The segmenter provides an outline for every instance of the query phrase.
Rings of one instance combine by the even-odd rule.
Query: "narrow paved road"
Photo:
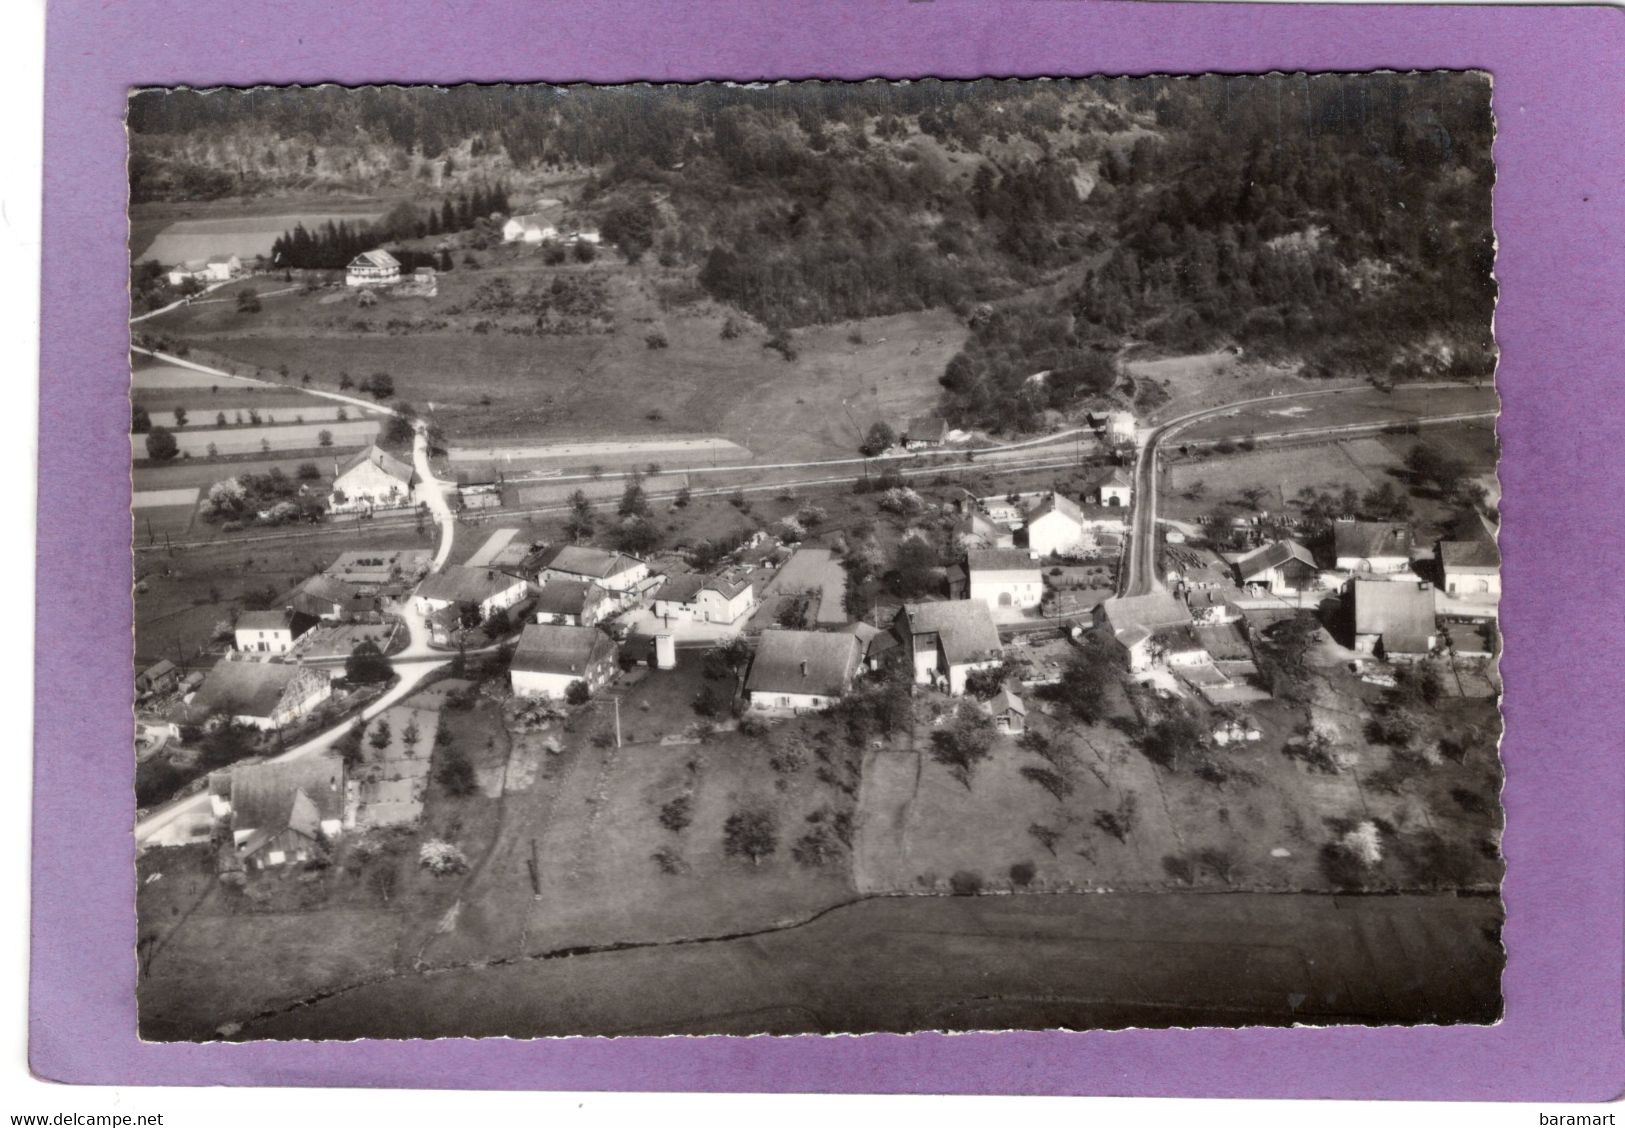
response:
[[[409,646],[390,660],[399,680],[385,694],[361,712],[362,719],[370,720],[410,695],[428,676],[450,661],[446,653],[430,648],[427,622],[416,609],[411,595],[406,595],[396,609],[409,631]],[[191,838],[199,821],[208,817],[208,797],[205,791],[163,804],[138,821],[135,830],[138,846],[180,844]],[[421,421],[415,421],[414,462],[421,480],[418,487],[420,499],[426,502],[440,529],[440,544],[432,570],[441,570],[450,553],[455,531],[455,519],[444,497],[444,483],[434,476],[428,461],[426,427]],[[354,721],[352,717],[273,758],[277,762],[301,759],[327,750]]]
[[[1131,523],[1128,566],[1122,569],[1118,595],[1125,596],[1143,595],[1164,588],[1155,568],[1158,454],[1161,443],[1183,429],[1202,420],[1229,414],[1253,405],[1370,392],[1369,385],[1351,386],[1252,398],[1192,412],[1167,421],[1141,434],[1134,472],[1134,508]],[[1363,422],[1278,432],[1262,437],[1277,438],[1306,435],[1332,435],[1377,429],[1391,424],[1367,420]],[[1457,413],[1435,419],[1404,418],[1391,422],[1422,423],[1484,417],[1485,413]],[[1458,382],[1430,382],[1404,385],[1408,389],[1458,389],[1469,386]]]

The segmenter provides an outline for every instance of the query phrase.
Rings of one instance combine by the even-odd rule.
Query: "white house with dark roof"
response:
[[[1166,591],[1155,591],[1143,595],[1108,598],[1095,609],[1095,625],[1123,651],[1130,671],[1138,673],[1157,665],[1190,665],[1212,660],[1195,633],[1190,608]]]
[[[753,658],[744,688],[751,708],[769,711],[822,710],[835,704],[850,689],[861,664],[863,648],[859,638],[849,633],[775,629],[764,632]]]
[[[235,648],[240,652],[271,655],[286,654],[291,650],[296,639],[312,626],[311,618],[285,608],[281,609],[242,612],[234,625]]]
[[[1287,539],[1264,546],[1238,560],[1235,565],[1240,584],[1262,588],[1273,594],[1294,593],[1314,589],[1319,583],[1320,571],[1311,552],[1299,542]]]
[[[1404,522],[1339,521],[1333,527],[1335,566],[1341,572],[1388,574],[1410,571],[1412,564],[1412,533]]]
[[[748,577],[737,573],[706,575],[687,573],[667,577],[656,593],[652,612],[667,623],[674,621],[732,624],[749,615],[757,605],[754,586]]]
[[[307,861],[323,853],[327,845],[352,824],[345,767],[339,756],[322,755],[243,766],[212,774],[208,780],[210,808],[217,827],[229,834],[236,857],[246,869],[255,870]]]
[[[1467,599],[1480,599],[1488,602],[1498,598],[1501,590],[1500,577],[1501,560],[1495,534],[1487,518],[1475,513],[1457,524],[1449,538],[1440,540],[1436,549],[1441,586],[1447,594]]]
[[[401,264],[392,254],[382,249],[373,249],[357,255],[348,265],[346,271],[346,285],[350,287],[392,285],[401,282]]]
[[[1076,553],[1085,547],[1084,535],[1085,523],[1083,511],[1078,504],[1060,493],[1050,493],[1026,514],[1027,548],[1036,556]]]
[[[364,512],[379,508],[389,508],[409,505],[417,474],[412,466],[372,445],[335,470],[335,479],[330,490],[327,508],[332,513]]]
[[[1132,480],[1127,470],[1120,466],[1116,466],[1094,481],[1090,491],[1097,504],[1103,507],[1121,507],[1126,508],[1131,505],[1133,488]]]
[[[954,695],[963,694],[969,673],[997,667],[1003,659],[1002,645],[988,605],[980,599],[904,604],[893,620],[893,630],[903,651],[908,655],[915,683],[942,688]]]
[[[537,244],[559,237],[559,230],[547,213],[537,212],[512,216],[503,224],[502,233],[504,242],[514,243]]]
[[[557,580],[569,580],[593,584],[608,592],[617,609],[639,601],[650,579],[650,571],[647,562],[619,553],[585,546],[567,545],[560,550],[540,568],[540,581],[544,586]]]
[[[440,572],[425,577],[413,594],[417,610],[426,616],[452,608],[473,608],[482,622],[499,611],[506,611],[521,602],[529,592],[531,586],[524,579],[494,568],[453,565]]]
[[[910,419],[904,428],[903,441],[904,448],[911,451],[930,449],[942,446],[948,441],[949,428],[945,420],[939,416],[927,415]]]
[[[590,691],[596,692],[613,679],[619,649],[613,639],[595,627],[559,625],[528,624],[524,629],[510,663],[511,689],[516,695],[563,699],[572,683],[579,681],[585,683]]]
[[[1044,588],[1041,566],[1028,551],[1020,549],[974,549],[967,552],[968,598],[981,601],[991,608],[1031,609],[1039,607],[1043,600]]]
[[[540,624],[578,626],[594,626],[608,610],[609,597],[604,590],[594,584],[578,580],[558,579],[545,584],[538,595],[535,607],[535,621]]]
[[[271,662],[244,661],[227,658],[220,661],[208,673],[187,706],[188,716],[197,723],[217,715],[262,730],[278,729],[304,717],[331,696],[331,685],[327,671],[310,667]]]
[[[1353,624],[1355,650],[1382,658],[1403,660],[1424,657],[1435,648],[1438,638],[1433,588],[1427,583],[1357,578],[1350,582],[1349,594],[1353,604]]]

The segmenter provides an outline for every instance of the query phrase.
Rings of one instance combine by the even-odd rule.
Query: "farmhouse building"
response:
[[[292,648],[295,640],[313,625],[310,618],[286,609],[242,612],[234,625],[235,646],[238,652],[279,655],[288,653]]]
[[[1137,596],[1115,597],[1103,601],[1095,610],[1095,625],[1122,650],[1130,672],[1141,672],[1174,656],[1174,664],[1190,664],[1206,659],[1205,649],[1200,656],[1194,652],[1201,647],[1192,630],[1192,617],[1188,607],[1166,591],[1158,591]]]
[[[278,663],[245,661],[226,658],[217,663],[204,679],[188,707],[189,714],[199,721],[218,715],[264,731],[279,729],[306,715],[331,696],[331,686],[327,672],[308,667]]]
[[[447,609],[470,610],[483,622],[499,611],[505,611],[522,601],[528,593],[529,585],[524,579],[492,568],[456,565],[426,577],[419,585],[414,596],[417,611],[427,616]]]
[[[967,553],[968,595],[970,599],[983,601],[991,608],[1031,609],[1041,605],[1044,592],[1042,573],[1038,564],[1027,551],[1014,549],[974,550]]]
[[[1412,561],[1412,537],[1410,529],[1402,523],[1387,522],[1338,521],[1333,526],[1334,553],[1337,571],[1389,574],[1410,570]]]
[[[1494,533],[1486,518],[1474,513],[1456,526],[1450,539],[1438,541],[1437,554],[1441,585],[1446,594],[1466,598],[1492,599],[1500,595],[1500,556]]]
[[[135,688],[138,695],[167,692],[176,686],[179,672],[175,664],[167,659],[161,659],[138,674],[135,679]]]
[[[668,623],[675,619],[708,623],[733,624],[749,614],[757,605],[754,588],[750,580],[742,574],[726,573],[717,575],[682,574],[668,577],[657,591],[653,608],[654,614]]]
[[[391,253],[381,249],[375,249],[361,253],[348,264],[346,272],[346,285],[350,287],[393,285],[401,281],[401,264]]]
[[[1091,492],[1097,504],[1104,507],[1130,507],[1132,499],[1132,479],[1123,467],[1113,467],[1108,473],[1094,482],[1091,488]]]
[[[244,766],[209,776],[209,799],[216,826],[230,835],[236,859],[247,869],[254,870],[307,861],[324,853],[327,843],[341,835],[346,826],[347,784],[343,761],[332,754]]]
[[[1257,586],[1276,594],[1300,592],[1314,588],[1318,584],[1319,570],[1312,555],[1306,547],[1294,540],[1282,540],[1263,547],[1236,562],[1237,576],[1243,585]]]
[[[857,637],[848,633],[793,630],[771,630],[763,633],[746,681],[745,690],[750,707],[763,710],[820,710],[835,704],[850,688],[862,660],[862,645]]]
[[[954,695],[963,694],[968,674],[997,666],[1002,661],[1002,646],[987,604],[979,599],[955,601],[905,604],[894,619],[893,628],[903,652],[909,656],[915,683],[941,688]]]
[[[594,693],[608,683],[614,675],[618,651],[614,640],[595,627],[531,624],[524,628],[510,665],[511,687],[516,695],[563,699],[572,683],[581,681]]]
[[[1007,689],[1003,689],[987,704],[987,710],[999,732],[1011,735],[1021,735],[1025,730],[1027,710],[1023,700]]]
[[[558,237],[558,228],[542,213],[511,216],[502,227],[503,242],[514,243],[538,244]]]
[[[201,285],[209,281],[207,259],[196,259],[186,261],[171,268],[167,274],[167,280],[171,286],[179,287],[188,281],[194,281]]]
[[[413,467],[372,445],[335,470],[335,477],[328,500],[328,510],[333,513],[366,512],[374,509],[404,506],[410,503],[412,488],[417,479]]]
[[[584,581],[559,579],[545,584],[537,598],[535,620],[538,624],[588,627],[595,625],[607,610],[608,596],[603,589]]]
[[[1026,515],[1027,549],[1036,556],[1045,556],[1053,554],[1069,554],[1079,551],[1083,545],[1085,522],[1083,511],[1077,503],[1059,493],[1050,493]]]
[[[647,563],[622,554],[589,547],[572,545],[563,547],[541,569],[540,576],[544,585],[560,579],[591,583],[623,601],[636,596],[640,586],[650,575]]]
[[[1123,445],[1132,444],[1136,441],[1137,422],[1135,416],[1129,411],[1114,411],[1107,414],[1104,427],[1104,435],[1107,441],[1114,445]]]
[[[910,451],[932,449],[943,446],[947,441],[949,430],[946,420],[936,416],[922,416],[909,420],[904,432],[903,441],[904,448]]]
[[[954,533],[957,546],[965,551],[974,548],[997,549],[1008,549],[1014,547],[1014,533],[1010,527],[998,523],[982,512],[973,510],[961,518],[955,527]]]
[[[328,622],[376,621],[380,614],[379,601],[376,595],[355,584],[324,574],[318,574],[305,580],[289,597],[288,610],[294,614]]]
[[[1350,586],[1353,608],[1355,650],[1386,659],[1407,659],[1425,656],[1433,650],[1437,639],[1433,588],[1423,583],[1361,579],[1356,577]]]

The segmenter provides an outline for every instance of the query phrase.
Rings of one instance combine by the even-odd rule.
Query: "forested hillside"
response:
[[[501,182],[518,210],[529,187],[571,171],[583,178],[571,204],[628,257],[690,268],[708,293],[777,330],[942,305],[971,321],[972,339],[942,377],[952,418],[1016,431],[1113,388],[1124,346],[1179,352],[1239,344],[1252,354],[1304,362],[1309,373],[1486,375],[1492,366],[1491,90],[1484,76],[1439,73],[1082,81],[591,88],[486,87],[138,94],[131,100],[132,190],[135,200],[289,191],[420,192],[425,215],[451,192]]]

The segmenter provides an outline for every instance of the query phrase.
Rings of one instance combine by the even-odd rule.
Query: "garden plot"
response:
[[[180,453],[194,458],[207,457],[212,445],[215,453],[224,455],[273,450],[315,450],[322,446],[321,437],[324,432],[330,434],[330,445],[335,449],[348,449],[368,445],[373,439],[379,426],[375,419],[324,424],[295,424],[234,427],[223,429],[189,429],[173,433]],[[145,434],[130,435],[132,458],[147,458]]]

